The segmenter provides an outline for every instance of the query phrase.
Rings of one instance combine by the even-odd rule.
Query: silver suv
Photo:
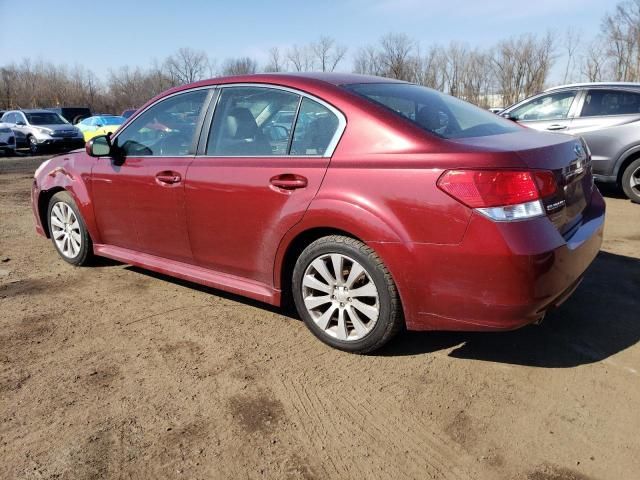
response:
[[[505,109],[499,114],[533,129],[565,133],[582,136],[586,141],[592,154],[592,166],[595,179],[601,182],[618,184],[632,201],[640,202],[640,83],[581,83],[552,88]]]
[[[0,120],[3,124],[7,124],[14,131],[16,147],[28,147],[32,154],[36,154],[47,148],[63,150],[69,150],[83,147],[85,142],[82,132],[58,114],[47,110],[14,110],[5,112]]]

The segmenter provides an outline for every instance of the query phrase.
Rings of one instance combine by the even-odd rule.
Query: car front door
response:
[[[212,89],[199,89],[188,92],[176,94],[160,101],[145,111],[113,139],[114,158],[97,158],[92,171],[92,196],[99,230],[104,243],[183,262],[190,262],[192,258],[187,232],[184,202],[184,183],[188,166],[194,158],[196,140]]]
[[[194,260],[198,265],[223,273],[241,277],[269,286],[273,285],[273,268],[275,252],[284,234],[301,219],[320,186],[336,143],[346,123],[341,113],[329,106],[295,92],[274,88],[247,86],[229,86],[221,89],[210,128],[206,134],[207,141],[201,145],[202,150],[188,169],[186,183],[186,200],[189,234]]]
[[[549,131],[563,133],[570,133],[572,117],[575,111],[580,90],[562,90],[564,91],[555,92],[537,96],[513,108],[506,111],[502,115],[507,116],[527,127],[543,131]]]

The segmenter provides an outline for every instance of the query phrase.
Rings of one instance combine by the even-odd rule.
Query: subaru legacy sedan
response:
[[[37,232],[50,238],[61,257],[72,265],[87,265],[95,254],[276,305],[292,300],[309,330],[322,341],[343,351],[370,352],[387,343],[404,325],[409,330],[507,330],[538,322],[573,292],[601,246],[605,205],[593,182],[589,151],[581,139],[531,130],[449,96],[413,84],[375,77],[334,74],[264,74],[213,79],[169,90],[142,106],[114,135],[94,137],[83,150],[51,158],[37,169],[31,195]]]

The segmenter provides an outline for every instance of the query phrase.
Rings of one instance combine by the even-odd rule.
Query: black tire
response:
[[[392,339],[398,332],[404,324],[401,305],[395,284],[390,273],[381,260],[373,250],[361,242],[349,237],[334,235],[318,239],[307,246],[297,259],[292,278],[292,289],[293,297],[298,313],[312,333],[323,342],[339,350],[356,353],[368,353],[380,348]],[[359,263],[365,270],[375,285],[379,299],[379,312],[377,320],[370,331],[361,338],[354,340],[341,340],[328,334],[316,324],[306,307],[303,296],[303,277],[309,266],[313,261],[325,255],[337,253],[351,258]]]
[[[37,155],[39,154],[41,149],[37,142],[37,139],[33,136],[29,135],[27,138],[27,144],[31,155]]]
[[[47,210],[47,220],[50,235],[53,245],[63,260],[75,266],[81,266],[89,264],[93,257],[93,251],[92,242],[84,221],[73,199],[69,193],[64,190],[53,195],[49,202]],[[63,252],[56,242],[54,235],[54,229],[52,226],[52,210],[57,203],[64,203],[71,209],[79,224],[80,246],[78,253],[73,256],[69,256]]]
[[[640,183],[635,183],[635,186],[632,186],[632,180],[635,178],[639,182],[640,182],[640,158],[630,163],[624,170],[621,180],[623,190],[626,196],[632,201],[636,203],[640,203]]]

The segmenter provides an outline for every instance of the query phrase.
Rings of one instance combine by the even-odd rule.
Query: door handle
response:
[[[156,174],[156,182],[163,184],[175,184],[181,182],[181,176],[179,173],[170,171],[164,171]]]
[[[558,130],[562,130],[567,129],[567,127],[566,125],[554,124],[547,127],[547,130],[551,130],[553,131]]]
[[[282,174],[272,177],[270,180],[270,184],[275,187],[286,190],[293,190],[297,189],[304,188],[308,185],[308,180],[304,177],[299,175],[293,174]]]

